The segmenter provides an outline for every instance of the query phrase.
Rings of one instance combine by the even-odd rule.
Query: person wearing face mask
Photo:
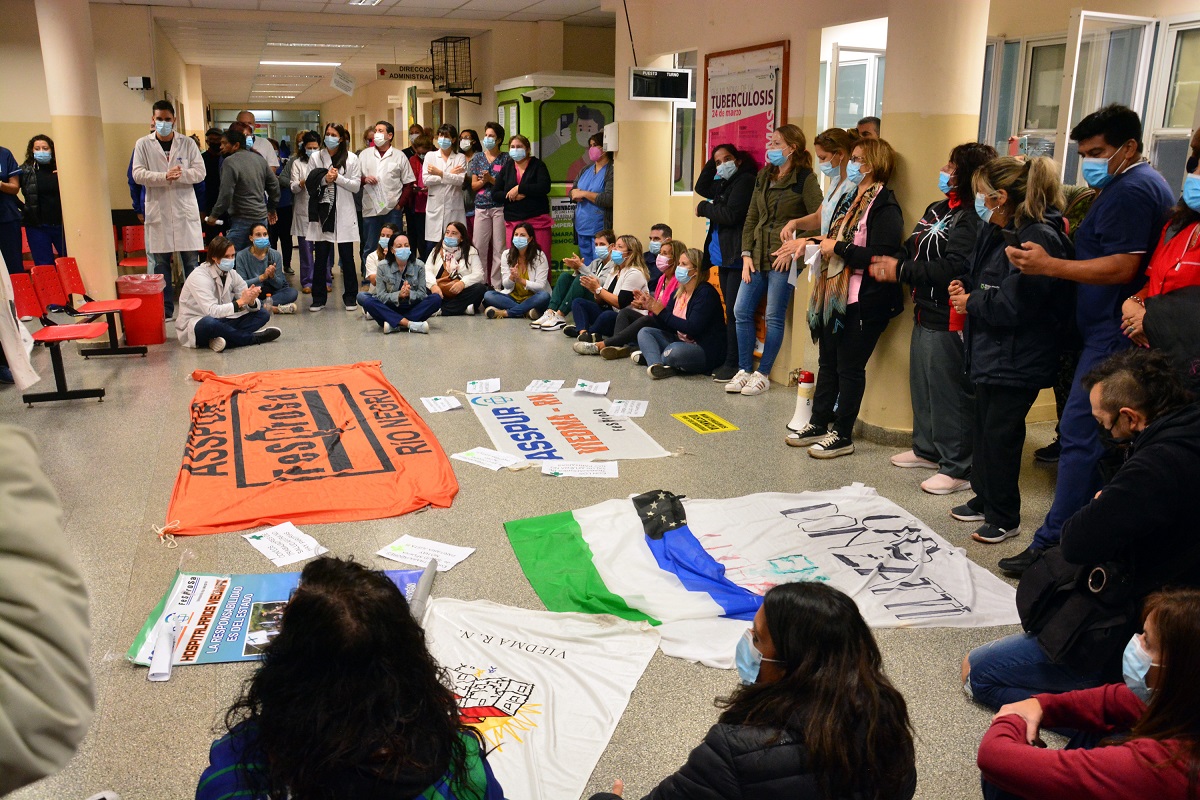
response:
[[[386,259],[390,242],[393,236],[401,232],[400,225],[393,223],[386,223],[382,226],[376,246],[366,257],[364,268],[365,277],[368,284],[373,287],[377,281],[378,265]],[[364,315],[368,315],[364,308]]]
[[[960,521],[981,523],[971,537],[982,543],[998,543],[1019,534],[1021,502],[1019,480],[1026,416],[1041,389],[1052,386],[1058,369],[1059,340],[1070,320],[1069,285],[1054,278],[1023,274],[1009,259],[1005,230],[1023,243],[1032,242],[1059,258],[1073,255],[1061,214],[1064,198],[1056,163],[1044,156],[1023,161],[1003,156],[980,166],[973,179],[976,212],[985,223],[977,238],[970,274],[949,283],[950,303],[957,313],[964,314],[969,376],[975,387],[974,448],[971,481],[975,496],[965,504],[953,508],[949,514]]]
[[[35,265],[54,264],[55,258],[67,255],[63,225],[62,207],[53,142],[48,136],[39,134],[30,139],[27,147],[26,160],[21,166],[21,188],[25,205],[23,220],[30,252]]]
[[[235,269],[248,286],[261,289],[262,305],[273,313],[295,314],[298,291],[289,285],[284,275],[281,253],[270,246],[268,227],[259,223],[251,229],[251,246],[237,253],[235,260]]]
[[[572,346],[575,352],[582,355],[599,355],[608,361],[629,357],[639,366],[647,363],[633,346],[637,345],[639,331],[646,326],[659,327],[658,317],[649,311],[650,301],[655,299],[660,306],[668,304],[679,285],[676,272],[681,259],[687,251],[687,245],[680,240],[672,239],[663,243],[656,260],[661,272],[658,282],[646,290],[634,292],[632,302],[618,311],[610,334],[598,341],[578,341]]]
[[[723,713],[681,768],[650,791],[645,800],[724,800],[728,798],[823,800],[830,798],[873,798],[877,800],[907,800],[915,795],[916,771],[913,732],[905,701],[884,672],[880,650],[853,600],[837,589],[816,581],[780,584],[768,589],[745,637],[739,641],[735,658],[741,683],[729,696],[716,701]],[[590,800],[616,800],[623,783],[612,793],[594,794]]]
[[[225,349],[266,343],[279,338],[281,331],[275,327],[263,327],[271,318],[271,312],[265,309],[259,300],[261,289],[257,286],[249,286],[235,270],[236,250],[232,242],[223,236],[217,236],[208,244],[206,262],[195,270],[186,280],[179,299],[179,313],[175,320],[176,335],[182,346],[192,348],[207,348],[219,353]]]
[[[428,191],[425,186],[423,172],[423,163],[429,151],[433,149],[432,139],[423,133],[412,140],[413,154],[410,158],[410,164],[417,180],[405,210],[405,228],[410,240],[425,258],[432,248],[432,244],[426,240],[426,214],[428,203]]]
[[[566,328],[566,315],[570,313],[575,300],[591,296],[592,292],[583,286],[582,279],[590,276],[604,282],[614,268],[612,257],[612,248],[618,238],[613,230],[600,231],[593,239],[595,259],[586,264],[577,253],[562,260],[566,271],[559,275],[554,285],[548,308],[540,318],[530,323],[532,329],[545,332]]]
[[[441,312],[443,316],[474,315],[482,302],[487,289],[478,252],[472,247],[464,222],[456,221],[445,226],[442,239],[432,250],[426,268],[426,283],[430,291],[441,296]]]
[[[482,153],[482,145],[477,132],[472,129],[464,129],[460,132],[457,144],[458,150],[462,153],[467,162],[467,171],[462,188],[462,192],[467,228],[470,236],[474,241],[475,207],[474,201],[476,193],[473,188],[469,168],[470,163],[476,155]]]
[[[288,162],[287,179],[294,198],[291,234],[296,236],[299,253],[301,291],[305,294],[311,294],[314,268],[314,244],[307,239],[309,231],[309,197],[306,184],[307,177],[312,168],[312,160],[320,149],[320,138],[315,131],[305,131],[297,136],[297,156]]]
[[[356,154],[349,152],[349,135],[344,126],[331,122],[324,129],[323,147],[310,161],[311,168],[306,180],[309,199],[309,240],[315,242],[314,274],[310,312],[320,312],[327,302],[328,287],[332,282],[332,257],[336,246],[342,270],[343,289],[342,300],[346,311],[357,311],[356,300],[360,283],[353,257],[354,247],[359,241],[359,230],[354,197],[362,185],[360,162]]]
[[[467,157],[458,149],[458,131],[453,125],[445,124],[438,129],[435,149],[428,153],[423,162],[423,181],[428,193],[426,215],[426,224],[429,231],[442,231],[452,222],[461,222],[465,226],[466,217],[462,191],[466,178]],[[433,248],[436,243],[431,240],[428,247]]]
[[[492,287],[499,287],[503,284],[501,255],[506,239],[502,204],[494,199],[491,190],[509,158],[508,154],[500,149],[500,144],[504,139],[504,129],[499,123],[488,122],[485,127],[480,151],[474,154],[468,163],[467,173],[470,177],[471,189],[474,193],[473,203],[475,215],[472,235],[473,243],[487,272],[487,284]]]
[[[687,373],[707,374],[725,359],[725,325],[718,291],[708,282],[709,268],[704,265],[702,252],[692,247],[682,253],[672,273],[677,286],[665,303],[654,296],[646,296],[644,300],[648,315],[654,318],[655,324],[642,327],[637,334],[637,342],[651,379],[660,379]]]
[[[370,317],[374,319],[386,334],[398,331],[429,334],[428,319],[438,311],[442,303],[442,296],[430,291],[426,282],[426,265],[420,261],[407,236],[399,233],[392,233],[386,243],[380,242],[385,255],[378,263],[378,268],[369,291],[358,294],[358,303]]]
[[[492,189],[493,200],[503,204],[506,236],[509,241],[518,222],[527,222],[533,226],[539,247],[545,253],[551,253],[553,220],[551,215],[548,196],[551,188],[551,176],[543,160],[532,156],[530,141],[522,135],[510,136],[508,144],[509,161],[504,165]]]
[[[254,132],[256,123],[255,115],[251,112],[244,110],[237,115],[236,122],[245,127],[246,141],[245,150],[256,152],[265,159],[269,167],[276,170],[280,165],[280,159],[277,150],[273,147],[265,136],[256,136]]]
[[[997,155],[990,145],[974,142],[955,146],[938,175],[938,189],[944,197],[929,206],[906,242],[903,256],[877,256],[871,260],[870,271],[876,281],[909,283],[914,301],[914,323],[910,346],[910,389],[914,422],[912,449],[889,459],[895,467],[936,470],[934,475],[920,483],[922,491],[941,496],[970,488],[974,392],[965,379],[963,318],[951,309],[948,293],[949,283],[968,274],[982,220],[975,211],[972,184],[976,171]]]
[[[1060,544],[1043,551],[1022,577],[1017,597],[1023,624],[1028,632],[1005,637],[969,652],[962,667],[965,689],[980,703],[994,708],[1044,692],[1059,692],[1098,686],[1120,674],[1121,649],[1132,633],[1144,597],[1167,586],[1200,586],[1200,533],[1194,512],[1195,477],[1200,469],[1200,409],[1163,353],[1128,348],[1104,361],[1082,378],[1097,431],[1108,446],[1126,450],[1123,462],[1101,492],[1065,522]],[[1037,600],[1056,591],[1057,602]]]
[[[708,219],[708,229],[703,249],[705,266],[717,269],[727,320],[733,320],[737,294],[741,285],[741,235],[753,193],[757,166],[751,154],[740,151],[734,144],[722,143],[713,148],[710,160],[703,167],[695,185],[695,192],[705,198],[696,206],[696,216]],[[737,350],[736,325],[727,326],[726,360],[712,372],[715,381],[727,383],[737,372]]]
[[[671,227],[665,223],[657,223],[651,227],[647,242],[647,247],[642,256],[647,269],[649,285],[657,285],[662,274],[657,265],[657,258],[663,245],[672,239],[673,231]]]
[[[1046,693],[1001,707],[980,745],[977,760],[982,775],[984,800],[1015,800],[1019,798],[1056,798],[1060,800],[1101,800],[1107,798],[1183,798],[1196,796],[1196,775],[1200,768],[1200,726],[1197,722],[1197,673],[1200,669],[1200,651],[1194,646],[1200,635],[1200,590],[1182,589],[1159,592],[1148,598],[1141,616],[1143,632],[1129,639],[1123,657],[1122,682],[1060,694]],[[1080,731],[1065,750],[1049,749],[1039,742],[1041,727]]]
[[[596,342],[613,333],[618,311],[630,305],[636,296],[647,289],[646,271],[641,261],[641,242],[631,234],[618,237],[610,252],[613,268],[604,281],[594,275],[582,275],[579,279],[580,285],[588,292],[588,296],[577,299],[572,303],[571,309],[573,324],[565,326],[562,330],[565,335],[581,342]]]
[[[1079,151],[1083,180],[1100,192],[1074,234],[1075,258],[1058,258],[1034,244],[1009,252],[1013,264],[1025,273],[1069,280],[1077,285],[1074,317],[1083,344],[1073,383],[1059,422],[1060,454],[1054,503],[1026,551],[1001,561],[1000,569],[1019,575],[1041,550],[1058,541],[1064,521],[1087,502],[1102,483],[1098,463],[1104,452],[1091,423],[1086,394],[1080,385],[1080,378],[1107,356],[1131,345],[1122,331],[1122,303],[1139,288],[1137,283],[1175,199],[1165,179],[1142,158],[1142,124],[1136,111],[1113,104],[1085,117],[1069,132]]]
[[[409,159],[393,146],[394,128],[390,122],[382,120],[375,124],[372,134],[372,146],[358,155],[362,173],[363,243],[364,280],[366,280],[366,260],[371,252],[375,251],[383,226],[390,223],[394,232],[398,232],[402,223],[402,210],[415,186],[416,180]]]
[[[812,157],[808,151],[804,132],[797,126],[789,124],[776,129],[768,141],[767,164],[758,174],[742,233],[741,286],[734,308],[738,353],[738,372],[724,386],[726,393],[753,396],[767,392],[770,387],[769,375],[783,342],[785,320],[794,288],[788,281],[789,260],[786,266],[777,265],[771,254],[788,220],[810,215],[819,208],[821,201],[820,183],[812,169]],[[766,334],[759,363],[755,369],[754,352],[757,338],[756,313],[763,296],[767,299],[765,320]]]
[[[601,231],[611,229],[613,225],[612,216],[614,175],[613,154],[603,149],[603,133],[591,134],[588,142],[589,146],[586,155],[590,165],[577,175],[574,186],[569,192],[570,199],[576,203],[574,221],[575,238],[582,259],[589,264],[594,258],[592,247],[594,236]]]
[[[532,320],[540,320],[547,308],[551,298],[549,291],[549,261],[537,245],[532,226],[521,222],[515,227],[511,247],[502,255],[506,273],[502,283],[502,291],[488,291],[484,296],[485,315],[490,319],[525,318]]]
[[[240,249],[249,247],[249,231],[257,223],[275,224],[278,218],[276,210],[280,197],[278,177],[264,159],[246,146],[246,136],[236,123],[222,134],[221,148],[223,156],[220,193],[205,223],[215,225],[219,219],[225,221],[228,227],[226,237]]]

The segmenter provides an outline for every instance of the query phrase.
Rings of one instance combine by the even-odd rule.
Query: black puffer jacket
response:
[[[806,747],[791,734],[773,729],[741,725],[717,724],[710,729],[703,742],[691,752],[686,763],[647,795],[646,800],[807,800],[830,800],[822,790],[817,776],[810,771]],[[895,798],[911,798],[915,795],[916,777],[915,770],[903,787],[896,787]],[[592,800],[613,800],[617,795],[605,793],[592,796]],[[837,798],[833,800],[854,800],[854,798]]]
[[[49,164],[41,165],[33,161],[29,161],[21,165],[20,185],[24,200],[23,221],[25,225],[59,225],[63,224],[61,199],[56,165],[53,161]]]
[[[962,280],[968,293],[966,329],[970,379],[977,383],[1038,389],[1052,386],[1057,376],[1061,338],[1072,311],[1068,284],[1058,279],[1025,275],[1008,260],[1001,228],[989,223],[983,225],[978,235],[970,275]],[[1038,243],[1053,257],[1071,259],[1075,251],[1063,231],[1061,214],[1052,211],[1045,222],[1029,222],[1016,231],[1021,241]]]
[[[697,214],[710,220],[711,224],[703,246],[704,266],[711,268],[713,264],[710,255],[710,248],[714,226],[718,234],[720,251],[725,262],[721,268],[741,269],[742,233],[753,193],[757,171],[750,160],[746,159],[730,180],[716,180],[716,162],[711,158],[703,168],[695,184],[695,192],[708,199],[699,203],[697,207]]]

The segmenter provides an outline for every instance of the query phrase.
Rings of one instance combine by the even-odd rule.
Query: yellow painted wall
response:
[[[563,30],[563,40],[562,69],[570,71],[581,71],[605,74],[614,74],[615,66],[615,28],[564,25]]]
[[[988,30],[989,35],[1011,38],[1066,32],[1071,9],[1084,8],[1089,11],[1151,17],[1162,19],[1178,15],[1200,13],[1200,7],[1192,0],[1148,0],[1144,2],[1133,2],[1126,0],[993,0],[990,5]]]

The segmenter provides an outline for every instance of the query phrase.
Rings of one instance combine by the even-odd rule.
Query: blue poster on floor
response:
[[[280,573],[233,575],[187,573],[177,572],[170,588],[143,626],[126,655],[135,664],[149,666],[157,635],[167,626],[171,627],[174,643],[172,663],[176,665],[204,664],[259,660],[266,644],[278,633],[284,607],[300,580],[300,573]],[[403,590],[410,601],[423,570],[385,570],[386,575]]]

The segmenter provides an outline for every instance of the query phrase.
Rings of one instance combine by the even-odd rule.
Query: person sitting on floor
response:
[[[385,574],[347,560],[323,557],[307,563],[283,614],[278,634],[266,646],[263,661],[225,716],[226,734],[214,742],[195,794],[196,800],[293,798],[402,798],[435,797],[441,800],[503,800],[503,791],[490,768],[482,736],[462,720],[444,672],[427,649],[425,637],[401,591]]]
[[[211,240],[207,248],[207,261],[189,275],[181,292],[175,326],[178,339],[184,347],[198,348],[207,346],[217,353],[229,348],[260,344],[278,339],[282,332],[276,327],[262,327],[271,319],[271,312],[264,309],[259,301],[261,288],[248,286],[241,276],[234,270],[236,250],[232,242],[219,234]]]
[[[563,259],[563,266],[571,272],[562,272],[554,285],[549,305],[543,316],[529,325],[532,329],[543,331],[551,331],[563,329],[567,324],[565,317],[571,312],[572,303],[578,298],[590,296],[590,292],[581,285],[580,279],[587,275],[595,276],[603,282],[613,268],[611,249],[617,238],[613,230],[604,230],[593,238],[595,259],[586,264],[577,253]]]
[[[642,260],[641,243],[634,235],[619,236],[609,254],[614,266],[612,271],[604,280],[592,274],[580,276],[579,283],[589,294],[573,301],[571,307],[574,323],[563,328],[563,334],[581,341],[598,341],[613,333],[617,312],[631,303],[635,292],[646,290],[648,285],[647,269]]]
[[[676,268],[687,247],[680,239],[670,239],[661,243],[660,251],[656,257],[656,263],[660,265],[661,273],[653,289],[653,294],[637,293],[629,305],[619,311],[613,325],[613,333],[598,342],[577,342],[572,348],[581,355],[599,355],[608,361],[631,356],[634,349],[631,345],[637,345],[639,331],[646,327],[661,327],[656,316],[647,312],[647,302],[650,297],[657,299],[660,304],[666,305],[677,288]]]
[[[1147,599],[1142,630],[1128,641],[1123,655],[1123,682],[1061,694],[1043,694],[1001,707],[979,747],[977,762],[982,774],[984,800],[1055,798],[1059,800],[1116,800],[1120,798],[1195,798],[1200,761],[1200,720],[1195,677],[1200,671],[1200,590],[1185,589],[1157,593]],[[1080,731],[1065,750],[1045,748],[1038,735],[1042,726]]]
[[[464,222],[452,221],[446,225],[443,237],[431,251],[426,268],[426,284],[431,292],[442,297],[441,312],[443,316],[474,315],[482,301],[487,289],[484,272],[477,250],[473,247]]]
[[[373,287],[376,282],[376,275],[379,263],[386,259],[392,237],[396,234],[401,232],[401,227],[399,223],[384,223],[381,227],[377,245],[366,257],[364,264],[364,271],[366,279]]]
[[[409,238],[403,234],[394,234],[389,238],[385,258],[378,263],[371,290],[358,294],[357,301],[367,314],[379,324],[386,335],[400,329],[415,333],[429,334],[428,319],[442,306],[442,296],[429,291],[426,285],[426,266],[412,249]]]
[[[487,291],[483,300],[486,316],[491,319],[516,318],[540,319],[546,310],[551,298],[547,289],[549,285],[549,265],[546,254],[542,252],[535,239],[532,224],[520,222],[514,227],[510,248],[500,255],[500,262],[503,266],[502,291]]]
[[[977,701],[992,708],[1023,700],[1041,692],[1062,692],[1099,686],[1119,675],[1122,647],[1134,629],[1144,597],[1166,586],[1200,586],[1195,567],[1200,560],[1200,530],[1195,513],[1196,475],[1200,473],[1200,404],[1194,403],[1168,358],[1160,352],[1131,349],[1109,357],[1082,378],[1101,437],[1114,446],[1128,443],[1128,457],[1093,500],[1067,520],[1060,544],[1042,551],[1022,577],[1017,599],[1040,596],[1075,581],[1062,603],[1048,603],[1048,612],[1022,620],[1028,632],[1011,635],[972,650],[963,662],[964,689]]]
[[[681,373],[711,373],[725,359],[726,331],[720,295],[708,281],[710,267],[704,266],[703,255],[698,249],[693,248],[685,251],[678,261],[674,274],[678,287],[665,303],[643,292],[641,298],[650,314],[656,318],[658,326],[642,328],[636,336],[648,374],[656,380]]]
[[[249,286],[260,287],[263,298],[263,307],[274,313],[295,314],[298,291],[289,285],[283,273],[282,257],[279,251],[271,248],[267,226],[258,222],[251,229],[251,246],[237,253],[235,260],[235,270]]]
[[[738,644],[736,662],[743,685],[717,703],[725,711],[684,765],[652,790],[645,800],[725,800],[729,798],[809,800],[832,798],[870,798],[874,800],[907,800],[915,795],[916,775],[913,735],[905,701],[884,673],[879,648],[852,598],[823,582],[804,582],[780,584],[768,590],[749,630]],[[595,794],[590,800],[616,800],[622,788],[619,781],[612,793]]]

